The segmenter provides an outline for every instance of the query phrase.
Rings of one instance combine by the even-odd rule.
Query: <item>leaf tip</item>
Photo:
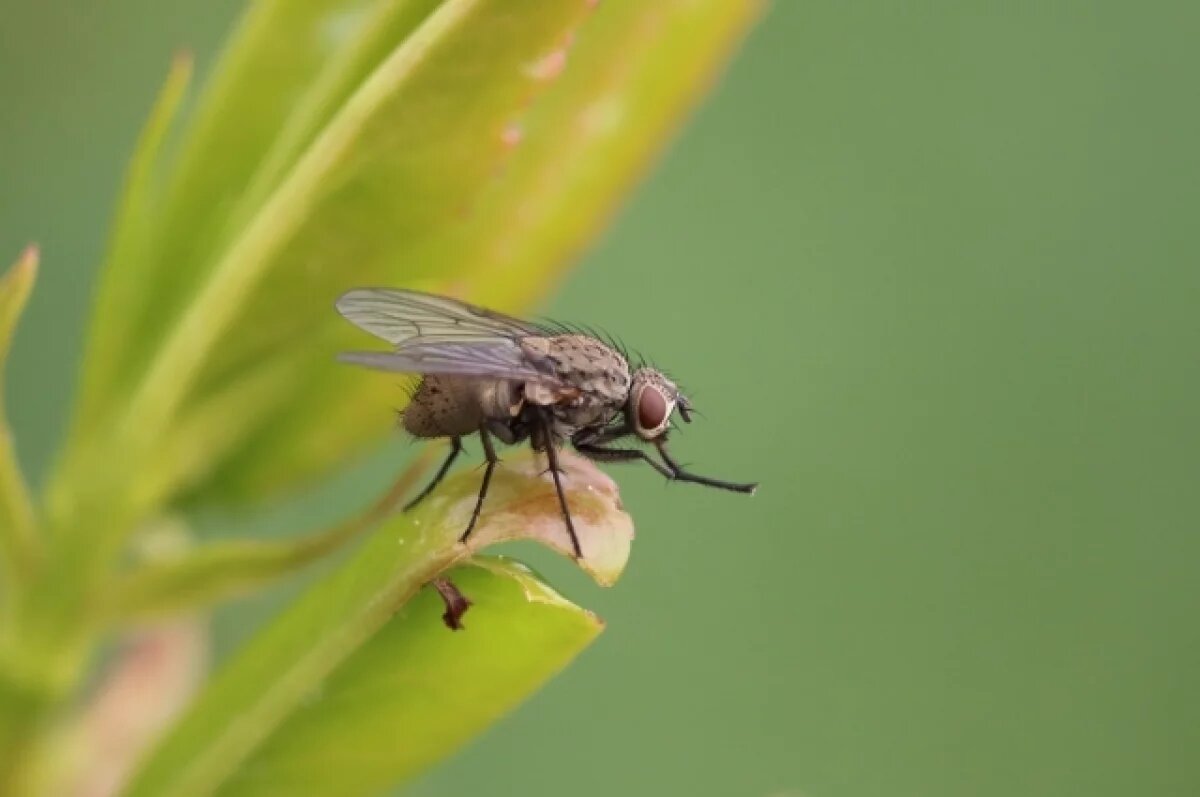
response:
[[[182,48],[173,53],[169,71],[172,76],[185,76],[189,78],[194,68],[195,60],[195,53],[189,48]]]
[[[40,261],[40,245],[34,242],[27,245],[22,251],[12,270],[12,278],[23,283],[32,283],[36,277]]]
[[[520,540],[532,540],[570,558],[601,586],[612,586],[621,575],[630,555],[634,529],[632,518],[623,508],[615,482],[588,460],[564,451],[558,455],[563,490],[583,556],[576,557],[552,477],[539,457],[527,455],[506,459],[491,481],[486,504],[470,537],[464,542],[457,542],[458,535],[469,523],[478,501],[478,476],[466,472],[450,479],[438,497],[432,497],[428,511],[444,517],[438,522],[468,554],[476,554],[496,543]]]
[[[6,273],[0,274],[0,332],[6,330],[9,334],[32,289],[38,270],[40,259],[40,247],[35,243],[30,243],[21,253],[16,261]]]

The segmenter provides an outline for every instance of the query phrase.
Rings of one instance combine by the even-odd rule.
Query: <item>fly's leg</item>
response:
[[[460,538],[460,542],[466,542],[475,526],[481,511],[483,503],[486,497],[493,472],[499,461],[491,441],[490,435],[485,427],[480,427],[479,432],[486,459],[486,467],[475,507],[468,525]]]
[[[403,511],[408,511],[412,509],[432,492],[447,474],[453,463],[464,450],[459,436],[451,437],[451,448],[449,453],[430,483],[414,498],[403,507]]]
[[[621,462],[641,460],[652,466],[655,470],[668,479],[693,483],[736,492],[753,494],[757,488],[757,483],[733,483],[693,474],[686,470],[671,457],[665,446],[665,441],[659,440],[654,442],[665,464],[657,462],[647,452],[637,449],[607,448],[596,441],[606,439],[602,435],[580,435],[573,439],[573,444],[576,450],[587,458],[600,462]]]
[[[671,478],[676,480],[695,483],[711,487],[742,493],[753,494],[758,487],[758,483],[734,483],[693,474],[687,471],[672,458],[666,448],[665,441],[660,439],[654,443],[664,461],[673,474]]]
[[[433,579],[430,583],[439,594],[445,605],[445,611],[442,616],[443,621],[447,627],[454,631],[461,630],[465,627],[460,620],[473,603],[448,579],[440,577]]]
[[[549,464],[549,469],[552,475],[568,533],[573,547],[575,557],[579,559],[583,556],[579,540],[575,531],[563,488],[561,482],[561,473],[563,472],[558,463],[557,449],[552,440],[549,423],[545,415],[541,415],[544,438],[547,442],[545,449]]]
[[[609,448],[592,443],[575,443],[574,447],[580,454],[594,461],[611,463],[641,460],[646,462],[662,475],[669,479],[675,478],[675,473],[651,457],[645,451],[634,449]]]

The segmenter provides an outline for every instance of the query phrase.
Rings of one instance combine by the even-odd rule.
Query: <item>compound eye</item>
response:
[[[664,425],[669,414],[670,408],[668,401],[660,390],[652,386],[647,386],[639,394],[637,404],[637,419],[639,430],[644,433],[654,433]]]

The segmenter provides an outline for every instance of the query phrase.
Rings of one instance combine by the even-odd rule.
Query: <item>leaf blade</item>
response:
[[[130,797],[170,794],[174,797],[209,795],[225,785],[302,709],[312,693],[363,648],[370,646],[393,615],[429,580],[494,542],[518,538],[539,540],[566,554],[570,550],[553,486],[532,458],[513,459],[496,473],[485,514],[466,546],[457,541],[474,506],[478,476],[466,472],[453,477],[411,514],[396,515],[379,527],[349,561],[318,583],[238,652],[143,768],[129,793]],[[568,501],[587,557],[579,563],[603,584],[615,580],[627,560],[632,533],[630,518],[620,509],[615,485],[589,462],[569,455],[562,461],[568,472]]]
[[[105,592],[103,615],[112,623],[142,622],[200,610],[264,587],[319,561],[391,514],[432,462],[432,449],[426,449],[398,478],[392,488],[373,506],[360,515],[321,531],[286,540],[236,539],[202,544],[198,547],[143,561],[121,576]]]
[[[362,284],[396,284],[464,295],[484,305],[514,312],[528,307],[548,292],[556,276],[595,235],[655,155],[660,152],[684,114],[697,101],[762,9],[758,0],[669,0],[655,4],[601,3],[568,44],[565,40],[529,65],[546,79],[545,91],[498,134],[512,155],[461,222],[422,237],[420,245],[391,252],[398,274],[410,263],[410,278],[394,281],[372,275]],[[209,484],[197,487],[195,502],[239,500],[282,490],[386,436],[393,406],[404,399],[376,376],[329,361],[313,360],[304,380],[307,390],[283,411],[273,414],[243,448],[227,459]],[[314,307],[312,323],[322,330],[321,342],[330,349],[361,347],[361,338],[327,310]],[[597,109],[624,107],[621,124],[599,124]],[[425,263],[441,264],[442,273],[431,271]]]
[[[570,35],[589,10],[584,1],[552,5],[494,0],[446,0],[367,77],[217,261],[155,355],[117,430],[122,447],[137,452],[168,444],[172,419],[190,395],[200,395],[262,361],[313,337],[313,328],[328,332],[329,303],[345,286],[345,263],[352,263],[363,280],[380,271],[395,273],[394,246],[413,246],[412,234],[453,224],[461,205],[477,192],[507,155],[498,135],[504,121],[540,83],[523,66]],[[370,213],[347,212],[347,196],[353,205],[363,192],[372,193]],[[306,280],[296,280],[289,263],[307,262]],[[398,183],[407,189],[389,203]],[[430,107],[446,109],[443,113],[425,114]],[[484,134],[490,146],[476,146]],[[473,97],[465,106],[459,96]]]
[[[449,573],[457,587],[473,601],[463,633],[452,633],[440,622],[441,605],[433,589],[422,590],[381,632],[374,644],[358,652],[321,688],[320,697],[308,704],[217,793],[222,797],[256,797],[303,793],[317,797],[350,797],[376,794],[409,778],[456,750],[568,664],[603,629],[599,619],[562,599],[522,569],[508,562],[476,560]]]
[[[91,338],[105,338],[104,350],[87,359],[83,395],[90,416],[114,411],[121,398],[112,394],[111,384],[132,384],[149,361],[154,343],[161,338],[211,263],[214,248],[227,231],[232,211],[238,204],[248,181],[286,123],[298,101],[362,25],[373,0],[268,0],[250,5],[239,22],[182,133],[178,154],[164,178],[152,241],[145,242],[146,263],[134,265],[109,257],[103,283],[122,283],[127,295],[120,305],[100,303],[93,317]],[[154,142],[168,94],[164,90],[135,155],[135,166],[147,148],[144,142]],[[123,212],[117,220],[116,235],[120,239],[136,221]]]
[[[149,249],[160,219],[160,184],[164,144],[175,122],[192,77],[194,65],[191,54],[181,53],[175,57],[140,135],[129,163],[100,282],[94,302],[93,321],[90,325],[72,436],[86,434],[98,421],[105,407],[104,403],[115,391],[119,377],[118,368],[135,334],[134,324],[144,303],[148,302],[155,275]]]
[[[37,536],[34,507],[17,458],[4,407],[5,365],[19,318],[33,289],[39,262],[39,253],[37,247],[29,246],[7,273],[0,277],[0,558],[3,562],[4,584],[10,585],[28,576],[31,565],[39,557],[41,545]]]

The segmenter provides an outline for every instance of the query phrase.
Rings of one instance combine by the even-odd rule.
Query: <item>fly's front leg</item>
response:
[[[596,433],[587,430],[578,434],[572,439],[575,449],[588,458],[600,462],[624,462],[640,460],[650,465],[659,473],[670,480],[690,482],[732,491],[752,494],[757,488],[757,483],[745,484],[728,482],[690,473],[673,459],[665,447],[665,440],[655,440],[654,444],[663,458],[663,463],[658,462],[646,452],[640,449],[610,448],[600,444],[624,436],[619,426]]]
[[[614,425],[597,429],[595,428],[581,430],[575,437],[579,442],[595,445],[602,445],[635,434],[634,429],[626,420]]]
[[[675,478],[674,472],[652,458],[649,454],[639,449],[609,448],[591,442],[573,442],[575,450],[592,461],[613,463],[635,461],[640,460],[646,462],[662,475],[669,479]]]
[[[747,494],[753,494],[758,487],[758,483],[734,483],[693,474],[687,471],[672,458],[666,448],[665,439],[658,439],[654,444],[667,467],[673,474],[669,477],[675,480],[695,483],[711,487]]]
[[[474,528],[479,516],[489,488],[491,478],[494,470],[499,461],[491,441],[490,435],[485,426],[481,426],[479,432],[481,443],[485,453],[486,461],[486,467],[477,500],[469,523],[466,529],[460,537],[460,542],[466,542]]]

